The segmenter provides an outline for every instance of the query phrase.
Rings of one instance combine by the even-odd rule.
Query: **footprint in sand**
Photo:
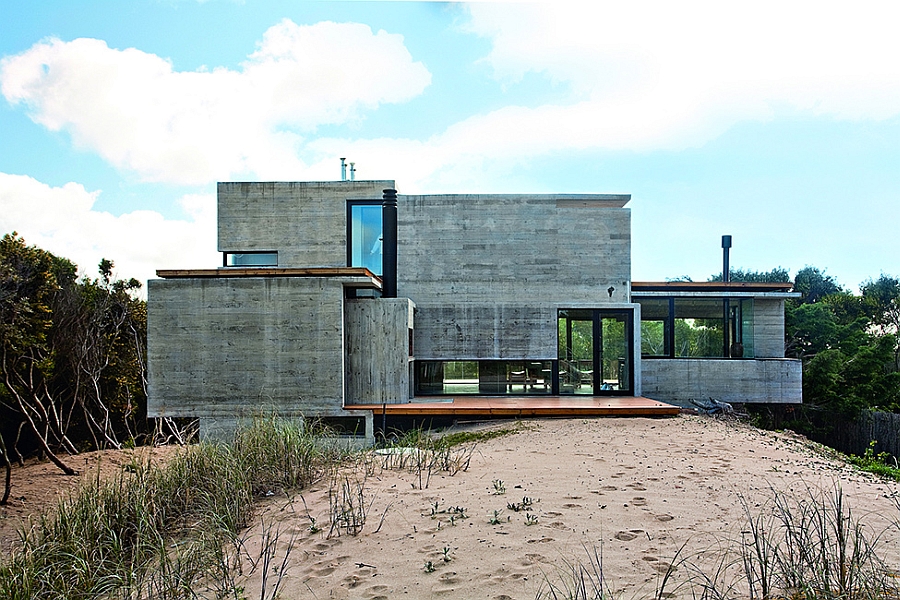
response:
[[[549,524],[549,527],[559,530],[566,530],[570,529],[565,525],[565,523],[558,521],[556,521]]]
[[[677,571],[677,567],[669,563],[663,561],[659,561],[652,566],[660,573],[672,572]]]
[[[543,537],[539,539],[535,539],[527,540],[527,543],[531,544],[532,543],[547,543],[552,542],[555,540],[553,538],[547,537]]]
[[[621,541],[631,541],[637,538],[639,535],[645,532],[642,530],[632,530],[628,531],[620,531],[614,535],[615,538]]]
[[[571,509],[574,508],[581,508],[582,506],[583,505],[572,503],[568,503],[563,505],[563,508]]]
[[[454,584],[458,582],[459,578],[456,572],[449,572],[441,575],[438,579],[442,582],[446,584]]]
[[[672,520],[675,518],[671,515],[667,514],[662,514],[660,515],[656,515],[656,519],[661,522],[667,522]]]
[[[627,484],[627,487],[631,488],[635,491],[645,491],[647,487],[644,487],[642,483],[630,483],[632,484]]]
[[[315,576],[324,577],[332,574],[336,569],[333,565],[330,565],[322,567],[312,569],[312,572]]]
[[[643,506],[647,505],[647,501],[646,498],[642,497],[636,497],[631,499],[631,504],[635,506]]]
[[[618,488],[616,486],[606,485],[608,486],[603,486],[599,489],[602,491],[616,491]]]
[[[374,585],[369,587],[365,591],[366,595],[364,597],[368,600],[388,600],[388,596],[387,593],[389,590],[388,586],[384,585]]]
[[[562,513],[554,511],[549,511],[543,514],[546,516],[551,517],[557,517],[562,516]]]
[[[523,558],[518,563],[523,566],[530,566],[536,563],[547,562],[547,559],[543,555],[534,553],[526,553]]]

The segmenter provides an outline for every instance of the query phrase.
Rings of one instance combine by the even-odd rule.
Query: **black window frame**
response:
[[[268,250],[262,251],[256,250],[254,251],[230,251],[222,252],[223,256],[223,262],[222,266],[225,268],[255,268],[278,267],[278,252]],[[236,255],[270,255],[274,256],[274,263],[246,265],[240,265],[228,264],[229,257]]]

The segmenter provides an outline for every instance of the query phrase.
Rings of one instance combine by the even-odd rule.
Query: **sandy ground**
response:
[[[602,554],[603,573],[616,597],[654,597],[661,577],[683,544],[682,556],[697,564],[705,559],[697,554],[739,538],[746,519],[740,498],[745,498],[752,512],[763,511],[774,490],[803,496],[811,489],[842,489],[856,516],[879,532],[900,515],[891,498],[900,488],[829,459],[824,451],[799,436],[769,432],[705,417],[682,416],[668,419],[589,419],[529,421],[517,434],[479,443],[467,471],[452,476],[435,474],[426,489],[419,489],[418,476],[410,471],[374,468],[365,479],[364,492],[369,507],[365,526],[357,536],[310,530],[310,515],[321,525],[329,521],[329,483],[325,482],[292,500],[273,498],[259,518],[262,524],[252,534],[280,527],[282,538],[295,537],[282,585],[284,598],[450,598],[529,599],[550,582],[560,586],[570,565],[589,562],[589,553]],[[896,560],[897,537],[891,528],[882,540]],[[468,518],[450,520],[453,507],[463,507]],[[530,511],[509,509],[527,497],[531,502]],[[248,583],[247,590],[262,589],[258,572]],[[280,543],[277,558],[283,557],[287,545]],[[501,480],[505,493],[498,493],[496,481]]]
[[[831,458],[818,447],[793,434],[767,432],[706,417],[684,416],[664,419],[574,419],[518,422],[519,433],[476,444],[468,469],[452,475],[435,472],[423,490],[418,473],[396,466],[397,456],[379,457],[340,474],[334,486],[330,477],[290,499],[276,493],[264,503],[255,520],[257,524],[244,534],[248,556],[259,558],[262,535],[279,533],[265,584],[269,590],[279,580],[281,598],[448,598],[531,599],[549,582],[560,585],[571,564],[587,563],[592,553],[601,554],[605,579],[617,598],[653,597],[663,573],[679,552],[697,565],[706,560],[701,553],[738,540],[746,519],[741,499],[755,512],[764,511],[775,490],[803,497],[811,490],[841,488],[855,515],[875,531],[886,531],[881,541],[893,564],[899,564],[897,531],[888,527],[900,514],[894,502],[899,486],[859,472]],[[329,494],[340,496],[343,481],[361,484],[367,519],[358,535],[329,528]],[[0,535],[9,539],[11,524],[38,504],[35,488],[54,489],[74,481],[41,464],[43,472],[30,476],[30,484],[15,480],[14,497],[26,499],[0,513]],[[249,598],[262,597],[263,569],[258,567],[244,583]],[[675,574],[684,575],[690,570],[683,564]],[[508,422],[484,427],[512,426]]]

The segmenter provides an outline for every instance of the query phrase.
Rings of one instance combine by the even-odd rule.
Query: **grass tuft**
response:
[[[241,570],[239,531],[249,525],[255,497],[299,489],[325,473],[330,463],[344,456],[336,444],[321,443],[323,432],[306,430],[301,422],[287,421],[273,416],[256,418],[251,425],[237,432],[233,445],[203,443],[186,449],[164,466],[133,462],[113,480],[94,478],[60,501],[55,510],[38,518],[21,535],[21,548],[0,564],[0,599],[21,600],[36,598],[84,599],[100,597],[127,600],[149,598],[168,600],[193,599],[204,589],[216,597],[240,598],[243,593],[235,584],[234,570]],[[254,562],[266,569],[273,558]]]

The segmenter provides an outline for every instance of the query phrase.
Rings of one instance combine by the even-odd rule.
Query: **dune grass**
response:
[[[197,589],[206,589],[213,597],[240,598],[244,593],[233,585],[234,577],[228,570],[237,567],[227,553],[238,541],[238,533],[249,524],[255,498],[277,491],[297,490],[313,481],[344,455],[338,444],[322,443],[324,432],[307,430],[301,422],[286,421],[273,416],[255,418],[252,425],[237,432],[233,444],[200,444],[186,448],[165,465],[134,462],[114,479],[93,478],[60,502],[56,509],[38,518],[21,535],[21,548],[0,564],[0,599],[21,600],[37,598],[82,599],[92,598],[177,600],[197,597]]]
[[[895,565],[889,565],[884,559],[884,532],[874,531],[856,518],[839,487],[824,491],[807,488],[803,495],[786,494],[773,489],[768,503],[755,510],[742,498],[745,520],[737,539],[720,539],[715,548],[693,554],[686,553],[686,544],[679,549],[658,582],[653,598],[698,598],[714,600],[731,598],[809,600],[894,600],[900,596],[900,582]],[[560,568],[544,576],[544,581],[536,596],[536,600],[595,600],[614,598],[609,579],[603,569],[602,552],[594,548],[587,549],[587,560],[567,562]],[[900,527],[896,520],[891,528]]]

